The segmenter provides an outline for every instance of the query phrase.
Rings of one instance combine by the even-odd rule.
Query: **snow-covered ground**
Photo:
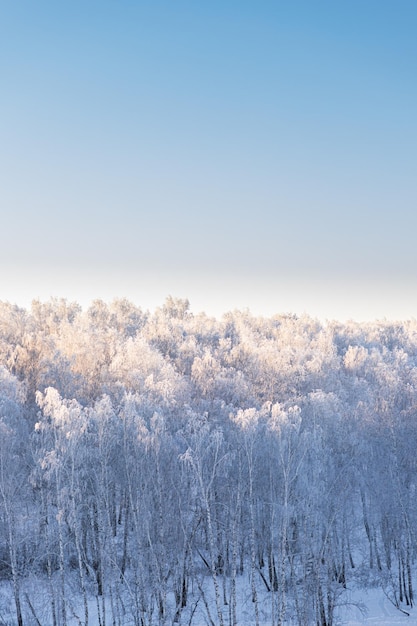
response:
[[[404,606],[403,608],[409,615],[404,614],[396,608],[386,596],[381,589],[377,588],[365,591],[361,590],[350,594],[351,605],[343,608],[340,612],[340,623],[346,626],[370,625],[374,626],[394,626],[398,624],[406,624],[410,626],[417,626],[417,610]],[[362,610],[358,609],[360,604],[363,608]]]
[[[417,626],[417,611],[404,606],[409,616],[396,609],[380,588],[347,592],[345,599],[347,605],[340,607],[335,623],[339,626],[393,626],[400,625]],[[32,593],[30,597],[24,593],[23,604],[25,608],[25,626],[49,626],[48,617],[41,607],[47,605],[47,591],[37,587],[36,582],[32,581],[31,587]],[[207,626],[209,622],[204,601],[201,596],[196,605],[196,595],[180,618],[178,626]],[[0,589],[0,626],[14,626],[16,622],[11,587],[3,584]],[[239,590],[237,612],[239,626],[252,626],[254,622],[253,604],[242,586]],[[68,626],[80,626],[84,624],[82,602],[76,598],[68,603]],[[260,618],[260,626],[271,626],[268,595],[259,598]],[[97,611],[97,603],[92,599],[89,603],[89,626],[100,626]],[[213,622],[217,624],[217,619],[214,600],[208,588],[205,596]],[[134,622],[133,615],[128,610],[124,616],[119,616],[121,626],[133,626]],[[113,624],[113,618],[109,600],[106,604],[106,624]],[[223,612],[225,626],[229,625],[229,608],[225,605]],[[37,620],[31,613],[27,604],[28,596],[36,612]],[[172,614],[166,618],[166,625],[173,626]],[[158,618],[155,613],[150,624],[158,625]],[[295,626],[298,622],[288,621],[288,626]]]

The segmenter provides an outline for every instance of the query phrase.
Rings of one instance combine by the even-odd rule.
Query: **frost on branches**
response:
[[[379,589],[400,615],[413,611],[417,545],[417,322],[357,324],[321,323],[310,318],[285,315],[261,319],[242,312],[229,313],[220,320],[190,313],[188,302],[171,298],[151,315],[123,299],[107,304],[97,300],[87,311],[65,300],[33,303],[30,311],[0,302],[0,624],[69,626],[177,624],[334,626],[357,589]]]

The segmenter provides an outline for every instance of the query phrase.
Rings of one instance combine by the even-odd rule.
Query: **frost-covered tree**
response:
[[[416,483],[417,323],[321,323],[306,316],[278,315],[270,318],[254,317],[248,311],[227,313],[221,320],[191,313],[188,301],[171,298],[151,314],[124,300],[96,301],[85,311],[67,300],[34,301],[29,311],[0,302],[0,584],[12,590],[13,619],[19,626],[30,620],[64,626],[74,619],[86,626],[90,623],[144,626],[152,624],[191,623],[198,612],[208,624],[239,623],[238,587],[245,590],[252,622],[261,623],[267,610],[269,623],[332,626],[349,585],[379,585],[400,610],[413,606],[417,529]],[[29,585],[38,579],[46,590],[41,603]]]

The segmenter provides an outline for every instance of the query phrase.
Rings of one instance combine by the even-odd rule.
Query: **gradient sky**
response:
[[[167,295],[190,298],[192,310],[219,315],[225,310],[247,307],[256,314],[292,312],[337,319],[417,318],[417,2],[413,0],[285,1],[221,0],[190,1],[92,0],[0,0],[0,206],[2,240],[0,250],[0,298],[27,306],[33,298],[66,297],[86,305],[95,298],[127,297],[146,309],[161,304]]]

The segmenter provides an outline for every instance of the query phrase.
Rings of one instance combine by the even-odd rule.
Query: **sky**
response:
[[[313,0],[200,0],[151,1],[133,0],[0,0],[0,209],[2,242],[0,248],[0,299],[26,306],[35,298],[65,297],[87,306],[93,300],[126,297],[147,310],[162,304],[167,295],[189,299],[192,311],[219,316],[227,310],[247,308],[255,314],[302,313],[325,319],[406,319],[417,316],[417,6],[416,0]]]

